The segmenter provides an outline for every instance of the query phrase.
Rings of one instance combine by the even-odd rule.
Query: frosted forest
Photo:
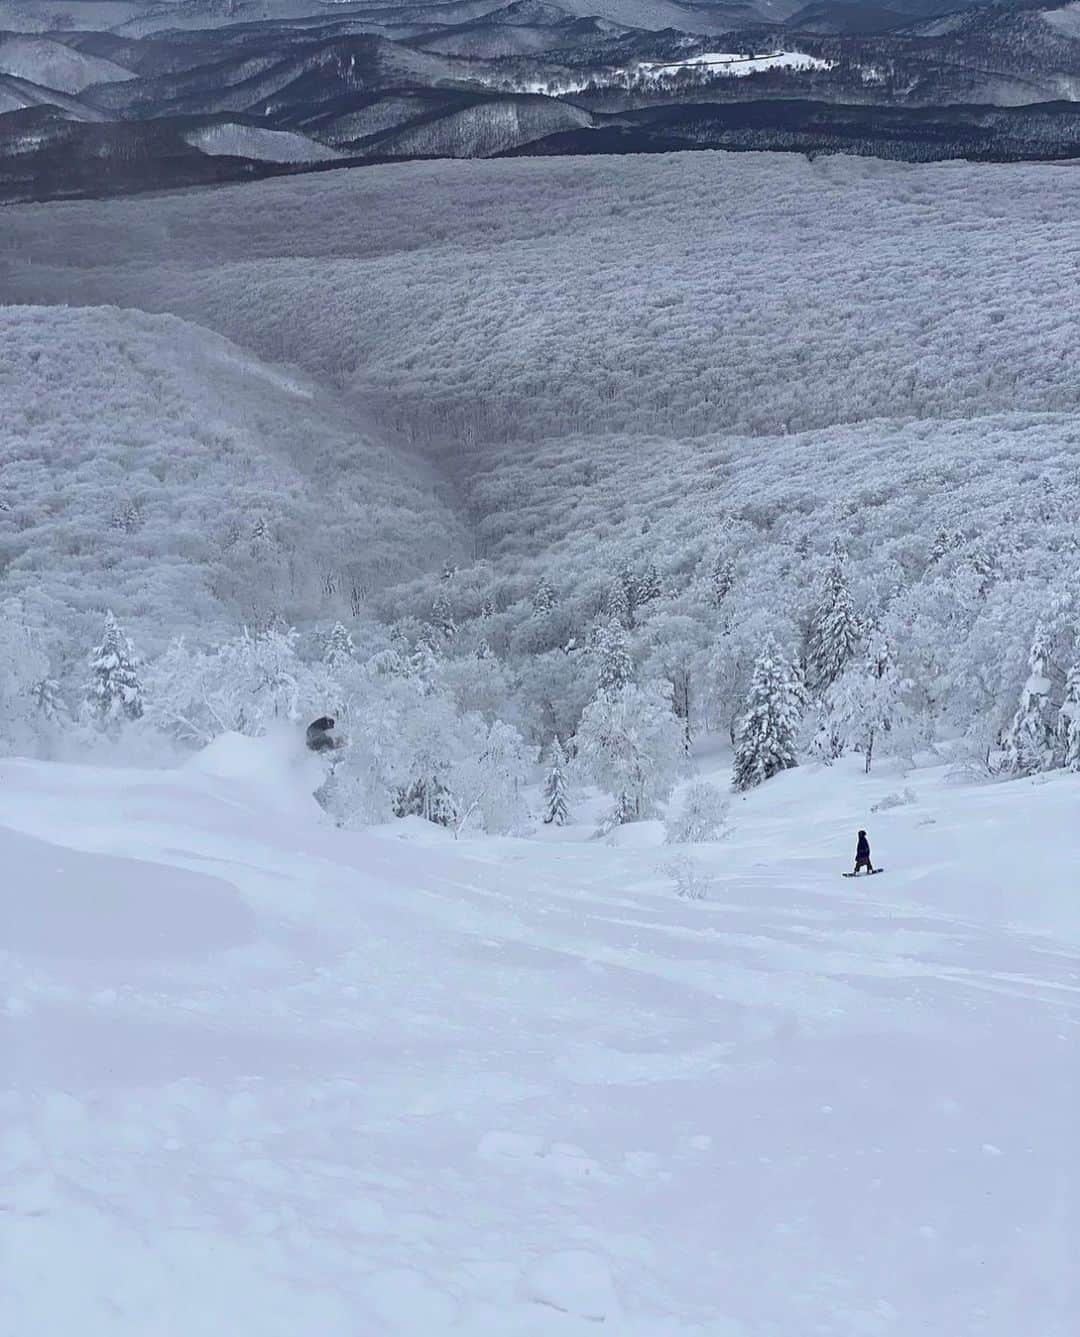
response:
[[[1080,753],[1080,345],[1076,338],[1080,177],[1070,164],[903,164],[864,159],[704,153],[390,164],[137,198],[24,204],[0,209],[0,848],[7,871],[0,1000],[14,1079],[1,1090],[0,1159],[12,1206],[0,1215],[0,1274],[15,1302],[2,1337],[238,1337],[584,1337],[915,1337],[1066,1337],[1079,1321],[1080,1180],[1075,1169]],[[842,883],[863,828],[887,876]]]
[[[655,160],[408,167],[255,188],[241,210],[235,192],[9,211],[4,246],[3,425],[4,731],[8,745],[56,756],[75,746],[151,753],[328,714],[342,721],[342,750],[327,801],[340,822],[370,824],[418,803],[436,821],[509,831],[528,818],[509,798],[557,746],[583,781],[607,792],[616,818],[660,814],[694,739],[716,733],[753,752],[734,778],[739,787],[808,755],[946,759],[991,778],[1079,764],[1076,458],[1080,372],[1068,305],[1056,300],[1078,191],[1062,169],[674,156]],[[768,719],[742,737],[768,683]],[[472,791],[489,782],[500,801],[477,804]]]

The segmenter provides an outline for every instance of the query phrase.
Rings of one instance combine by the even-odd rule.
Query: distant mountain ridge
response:
[[[450,0],[445,3],[303,0],[50,0],[29,11],[24,0],[0,0],[0,200],[157,189],[395,157],[481,157],[501,154],[627,152],[704,148],[870,153],[893,157],[1060,158],[1077,154],[1074,103],[1080,103],[1080,4],[1075,0],[1000,0],[961,7],[943,0],[817,0],[801,7],[782,0]]]

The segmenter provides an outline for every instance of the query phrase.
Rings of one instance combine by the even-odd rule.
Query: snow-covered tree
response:
[[[641,607],[661,597],[663,593],[663,586],[660,574],[655,564],[650,562],[636,579],[633,602],[636,607]]]
[[[147,669],[148,697],[146,716],[149,723],[185,741],[204,744],[227,730],[259,737],[276,722],[296,725],[324,713],[342,713],[342,666],[333,671],[324,663],[306,663],[299,657],[297,631],[272,628],[254,636],[246,631],[214,650],[206,653],[177,640]]]
[[[597,662],[597,689],[600,694],[618,692],[633,681],[634,665],[624,627],[616,619],[597,627],[595,639],[595,651]]]
[[[91,676],[86,689],[86,706],[90,716],[100,727],[113,728],[125,722],[141,718],[144,710],[143,690],[138,670],[139,661],[132,644],[110,610],[106,615],[101,643],[92,650],[89,660]]]
[[[1051,769],[1058,764],[1058,735],[1056,714],[1052,698],[1051,666],[1047,630],[1041,623],[1035,631],[1028,655],[1029,672],[1016,711],[1003,739],[1005,769],[1015,775],[1028,775]]]
[[[629,682],[620,688],[600,692],[584,711],[575,739],[577,764],[592,782],[615,797],[621,820],[635,820],[651,815],[657,804],[664,802],[686,764],[681,727],[672,710],[669,684],[653,681],[640,686]]]
[[[825,691],[840,675],[855,655],[862,639],[862,629],[852,601],[846,574],[846,554],[837,539],[808,630],[806,645],[807,676],[810,687]]]
[[[824,704],[823,725],[830,733],[834,756],[837,749],[851,748],[863,754],[865,773],[870,773],[876,740],[894,732],[900,725],[903,713],[905,684],[899,673],[887,640],[879,633],[874,633],[864,657],[848,666],[827,692]]]
[[[717,786],[706,781],[697,781],[688,786],[678,810],[668,815],[665,825],[667,843],[700,843],[716,839],[721,833],[725,824],[729,805],[728,800]]]
[[[631,627],[633,619],[632,580],[628,572],[622,572],[612,580],[608,588],[605,603],[606,614],[611,624],[626,628]]]
[[[58,726],[68,721],[69,713],[59,683],[53,678],[47,676],[37,680],[32,686],[31,691],[32,700],[39,717],[49,725]]]
[[[35,635],[23,622],[23,610],[16,600],[0,608],[0,749],[31,747],[33,743],[37,713],[34,709],[36,685],[45,680],[48,670],[48,661]]]
[[[521,794],[536,753],[527,747],[517,730],[497,719],[492,725],[478,727],[476,749],[459,761],[450,773],[449,784],[453,795],[458,832],[472,823],[490,834],[508,834],[521,828],[527,818]]]
[[[755,787],[783,770],[797,765],[796,740],[802,709],[802,690],[795,670],[770,637],[756,662],[744,717],[739,732],[734,761],[733,787],[740,792]]]
[[[553,740],[548,752],[547,767],[543,790],[544,802],[543,820],[547,824],[559,826],[565,825],[570,819],[569,796],[569,785],[565,752],[557,736]]]
[[[326,635],[323,654],[323,661],[332,670],[341,668],[353,662],[356,653],[352,635],[339,620],[334,624]]]
[[[457,628],[452,607],[449,600],[445,594],[440,593],[433,602],[431,615],[432,625],[438,636],[447,641],[453,640],[457,633]]]
[[[735,584],[735,566],[733,560],[728,555],[722,555],[716,559],[711,578],[712,600],[716,608],[721,608]]]
[[[1080,660],[1070,668],[1066,679],[1064,697],[1058,716],[1057,731],[1057,753],[1066,767],[1072,771],[1080,771]]]
[[[534,614],[538,616],[546,616],[553,611],[557,603],[557,595],[554,587],[546,575],[541,575],[532,597],[532,606]]]

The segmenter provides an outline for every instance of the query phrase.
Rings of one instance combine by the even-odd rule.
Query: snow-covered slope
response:
[[[405,156],[464,157],[476,158],[492,156],[560,131],[589,128],[593,118],[581,108],[549,98],[535,97],[515,97],[482,102],[432,122],[406,127],[379,139],[371,146],[374,153]]]
[[[303,135],[292,132],[275,131],[233,123],[223,123],[193,132],[186,137],[188,143],[209,155],[233,156],[278,163],[327,161],[339,157],[336,151]]]
[[[0,762],[2,1108],[0,1250],[5,1334],[140,1337],[150,1332],[337,1337],[767,1337],[808,1333],[884,1337],[1067,1337],[1080,1321],[1074,1252],[1080,1218],[1074,1163],[1080,1005],[1080,923],[1073,873],[1080,851],[1076,776],[976,789],[945,786],[939,771],[867,780],[846,769],[792,771],[736,804],[729,838],[688,851],[710,892],[706,901],[677,900],[653,826],[629,829],[633,845],[608,846],[571,827],[556,839],[463,842],[409,825],[351,835],[320,825],[306,765],[284,743],[224,737],[185,769],[166,773]],[[843,882],[857,826],[868,826],[884,877]]]
[[[393,450],[327,390],[299,375],[266,365],[214,333],[175,319],[109,309],[51,310],[0,307],[0,495],[5,503],[0,548],[6,594],[22,595],[54,627],[96,623],[104,606],[153,626],[158,637],[262,619],[272,610],[294,618],[316,616],[330,569],[365,593],[408,570],[424,572],[460,541],[456,522],[437,493],[438,481],[408,450]],[[78,645],[82,632],[66,626]]]
[[[68,96],[52,88],[43,86],[24,79],[0,74],[0,114],[35,107],[57,107],[74,120],[99,121],[103,119],[100,112],[77,99]]]
[[[114,62],[79,52],[59,42],[42,37],[14,36],[0,39],[0,72],[65,92],[76,94],[95,84],[131,80],[135,75]]]

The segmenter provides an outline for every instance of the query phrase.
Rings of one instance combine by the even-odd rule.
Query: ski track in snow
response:
[[[939,771],[904,776],[916,803],[865,817],[897,779],[795,770],[734,805],[731,836],[687,851],[713,882],[704,903],[674,897],[657,828],[640,827],[626,843],[588,840],[588,828],[525,840],[455,840],[416,821],[354,834],[328,828],[310,798],[310,765],[280,758],[268,745],[227,738],[183,770],[164,773],[0,761],[0,859],[5,867],[0,1023],[7,1069],[0,1123],[2,1337],[424,1334],[787,1337],[804,1334],[1064,1337],[1077,1329],[1080,1208],[1075,1150],[1080,1010],[1080,916],[1072,886],[1080,778],[982,788],[946,786]],[[874,882],[841,880],[861,820],[888,872]]]

